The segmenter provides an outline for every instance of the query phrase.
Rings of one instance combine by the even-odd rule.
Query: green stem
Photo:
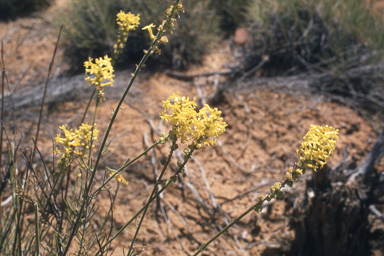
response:
[[[152,52],[153,47],[155,46],[161,37],[165,29],[159,31],[156,37],[138,65],[137,66],[135,71],[128,85],[120,99],[118,104],[114,112],[105,134],[98,153],[93,170],[92,170],[88,185],[85,190],[84,199],[82,204],[78,215],[74,224],[66,245],[65,250],[62,255],[62,256],[66,255],[68,251],[74,236],[78,228],[81,218],[81,216],[89,199],[89,193],[92,187],[92,186],[96,171],[98,167],[102,152],[105,145],[114,122],[120,109],[122,104],[132,85],[141,69],[146,61],[149,57]],[[168,22],[173,16],[175,10],[173,7],[171,14],[167,18]],[[176,6],[181,0],[176,0],[174,6]]]
[[[38,212],[38,207],[37,203],[34,204],[35,218],[35,233],[36,249],[35,247],[36,256],[38,256],[40,255],[39,252],[40,239],[40,235],[39,224],[40,226]]]
[[[255,204],[250,207],[246,210],[239,216],[235,219],[233,220],[224,228],[208,241],[200,246],[199,250],[192,255],[194,256],[198,255],[201,252],[211,243],[215,240],[236,223],[253,210],[258,208],[261,207],[262,203],[267,200],[268,201],[269,201],[277,196],[273,193],[269,193],[260,200]],[[282,185],[281,188],[285,187],[286,183],[287,185],[287,180],[284,180],[281,185]]]
[[[106,180],[104,181],[102,185],[93,192],[93,195],[97,194],[105,185],[109,183],[109,181],[126,171],[127,170],[122,170],[136,161],[143,156],[147,154],[147,152],[148,152],[156,146],[162,142],[158,141],[144,151],[138,156],[132,160],[125,164],[121,167],[111,176]]]
[[[264,200],[263,201],[259,201],[259,202],[255,204],[250,207],[239,216],[228,224],[228,225],[213,237],[207,242],[202,244],[199,249],[193,256],[195,256],[199,254],[201,252],[211,243],[215,240],[226,231],[231,227],[237,222],[245,216],[263,202]]]
[[[133,238],[127,255],[131,255],[131,252],[135,241],[146,213],[149,205],[146,207],[145,208],[143,214],[140,221]],[[161,180],[164,174],[166,169],[168,166],[171,159],[172,155],[174,151],[174,146],[176,142],[173,142],[171,148],[171,150],[165,165],[164,166],[161,173],[157,179],[157,180]],[[148,197],[148,202],[151,200],[157,189],[158,183],[157,185],[156,178],[155,176],[155,184],[151,194],[149,198]]]
[[[123,102],[131,87],[142,67],[150,55],[152,51],[153,46],[156,44],[160,37],[158,37],[151,45],[148,50],[145,54],[140,62],[137,66],[135,71],[129,83],[119,101],[111,119],[105,134],[99,150],[98,155],[95,162],[95,165],[91,173],[88,184],[85,190],[83,203],[82,204],[78,215],[74,224],[65,249],[62,256],[66,255],[69,249],[70,245],[77,230],[81,219],[81,216],[84,210],[86,204],[88,204],[89,196],[89,191],[91,190],[96,171],[98,167],[102,152],[107,140],[115,120]]]
[[[84,113],[81,121],[80,124],[81,125],[84,121],[90,105],[94,95],[96,91],[96,88],[95,88],[89,100]]]
[[[173,182],[167,181],[169,182],[166,182],[162,189],[158,192],[151,198],[148,201],[129,221],[118,231],[117,232],[111,239],[107,241],[105,245],[102,246],[101,250],[105,250],[103,249],[108,245],[122,232],[132,223],[132,221],[136,219],[145,209],[146,208]],[[186,161],[183,163],[175,173],[175,176],[181,173],[185,165],[188,161],[189,160],[192,153],[193,153],[194,149],[192,150],[191,150]],[[96,254],[96,256],[98,255],[100,251]]]

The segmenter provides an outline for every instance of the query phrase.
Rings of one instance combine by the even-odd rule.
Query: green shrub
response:
[[[83,62],[88,56],[92,57],[101,56],[111,53],[115,39],[116,31],[116,14],[121,10],[137,14],[140,13],[140,28],[152,23],[156,25],[160,24],[164,15],[165,7],[171,4],[170,0],[163,1],[151,0],[147,1],[133,0],[115,0],[111,1],[97,0],[72,0],[69,8],[64,16],[59,21],[58,25],[64,24],[65,27],[64,34],[67,40],[64,45],[65,49],[65,54],[70,61],[73,71],[83,71]],[[182,15],[173,33],[169,38],[169,43],[161,48],[161,55],[154,56],[148,63],[148,65],[161,63],[179,69],[186,69],[190,63],[199,63],[203,54],[207,53],[218,40],[218,19],[213,10],[208,8],[210,1],[206,0],[194,0],[184,3],[185,15]],[[150,42],[148,32],[138,29],[137,31],[130,33],[127,44],[120,59],[116,64],[121,65],[136,63],[142,55],[142,51],[149,46]]]
[[[252,1],[250,0],[211,0],[210,7],[213,11],[214,9],[220,20],[220,27],[227,37],[236,30],[235,29],[242,25],[246,21],[247,12]]]
[[[40,10],[49,6],[52,2],[52,0],[0,0],[0,20],[9,20],[14,19],[18,17],[28,15],[32,13]]]
[[[273,74],[289,74],[305,70],[337,70],[352,67],[364,62],[369,62],[378,59],[378,55],[374,56],[372,50],[382,49],[384,41],[383,22],[380,16],[372,11],[371,7],[366,5],[366,1],[354,0],[339,1],[335,0],[318,0],[314,1],[304,0],[293,0],[289,1],[279,0],[255,0],[252,4],[249,13],[250,18],[248,28],[252,38],[253,45],[244,60],[245,69],[249,69],[261,61],[263,55],[269,56],[269,62],[263,67],[267,70],[273,70]]]

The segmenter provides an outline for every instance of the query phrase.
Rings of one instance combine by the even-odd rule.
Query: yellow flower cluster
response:
[[[216,108],[212,108],[207,104],[198,112],[195,111],[196,106],[195,99],[191,102],[188,97],[179,96],[180,93],[171,95],[163,104],[164,110],[160,116],[163,120],[171,122],[172,130],[169,132],[170,138],[179,138],[182,144],[191,141],[191,145],[197,149],[203,149],[207,146],[214,145],[219,137],[225,130],[226,124],[221,116],[221,112]],[[172,113],[168,116],[167,111],[171,108]]]
[[[86,76],[85,80],[87,81],[88,85],[94,84],[98,93],[98,98],[101,102],[104,98],[104,91],[103,87],[110,85],[113,87],[113,82],[114,82],[113,78],[114,76],[113,72],[114,72],[113,68],[111,64],[111,59],[107,55],[103,58],[96,58],[93,64],[93,58],[89,58],[89,60],[84,62]],[[90,75],[94,75],[92,79]],[[108,80],[108,82],[104,82],[104,80]]]
[[[180,11],[181,12],[184,12],[182,3],[180,3],[176,4],[176,2],[168,8],[165,13],[166,13],[166,16],[169,17],[172,15],[178,15]],[[174,27],[174,21],[176,21],[176,19],[172,18],[170,19],[163,20],[162,24],[159,27],[159,31],[171,31],[171,34]]]
[[[139,15],[135,15],[130,12],[126,14],[125,12],[121,11],[117,15],[117,24],[119,27],[118,37],[116,42],[114,46],[114,51],[112,59],[113,59],[113,63],[116,60],[121,53],[126,43],[129,32],[136,29],[140,23],[140,19]]]
[[[167,30],[172,32],[176,19],[171,17],[171,16],[178,15],[179,12],[184,12],[183,7],[181,3],[176,4],[176,2],[170,6],[166,11],[166,15],[167,17],[165,21],[164,19],[161,25],[160,24],[157,30],[161,34],[167,31]],[[168,43],[168,39],[166,36],[162,36],[159,40],[155,45],[152,46],[152,52],[158,53],[160,56],[161,52],[161,51],[156,44],[161,43],[161,44],[165,44]],[[151,24],[142,28],[142,30],[148,30],[150,37],[150,38],[152,42],[156,39],[156,37],[153,33],[152,28],[156,27],[152,22]],[[147,53],[146,51],[143,52]]]
[[[327,160],[333,152],[338,138],[338,130],[328,126],[320,126],[310,125],[310,131],[304,136],[304,140],[301,145],[300,150],[297,150],[297,154],[300,158],[300,161],[293,167],[289,167],[286,173],[285,178],[282,182],[283,183],[277,182],[270,188],[270,193],[266,195],[260,195],[258,205],[254,208],[256,212],[261,212],[262,208],[261,204],[264,200],[269,201],[277,197],[281,198],[283,195],[282,189],[287,185],[291,187],[306,171],[306,168],[312,168],[316,171],[318,168],[322,168],[326,163]]]
[[[117,14],[117,23],[122,32],[126,34],[127,37],[129,31],[134,30],[137,28],[140,23],[140,19],[139,15],[135,15],[130,12],[126,14],[125,12],[121,11]]]
[[[314,169],[315,172],[319,168],[321,168],[325,165],[327,160],[333,152],[338,138],[338,130],[328,126],[320,126],[310,125],[310,131],[304,136],[304,140],[301,145],[300,150],[295,151],[300,158],[303,168],[309,167]]]
[[[60,150],[56,147],[56,154],[62,154],[62,158],[67,159],[71,159],[75,155],[83,156],[88,148],[89,150],[89,145],[91,140],[97,140],[99,131],[96,127],[93,130],[93,138],[92,135],[92,126],[88,125],[87,123],[83,123],[74,133],[72,129],[70,130],[66,129],[67,125],[63,125],[59,127],[64,133],[64,138],[59,133],[56,138],[56,144],[63,144],[64,148]]]

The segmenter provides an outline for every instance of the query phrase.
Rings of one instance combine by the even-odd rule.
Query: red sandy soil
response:
[[[229,125],[220,139],[222,145],[193,154],[204,170],[205,176],[197,162],[192,160],[187,164],[186,173],[164,193],[159,205],[153,204],[147,214],[136,245],[150,245],[139,255],[190,255],[228,222],[256,202],[258,195],[267,193],[274,182],[282,180],[287,168],[297,160],[295,153],[311,124],[326,124],[340,129],[340,137],[334,154],[328,164],[331,168],[341,161],[344,147],[348,147],[349,157],[358,164],[370,149],[377,136],[368,123],[354,111],[338,104],[327,102],[320,97],[294,96],[267,89],[263,89],[237,97],[228,95],[227,101],[217,106],[223,113],[224,120]],[[142,138],[146,135],[150,144],[159,138],[151,129],[148,120],[152,120],[156,128],[159,123],[159,115],[162,110],[162,101],[175,92],[200,100],[196,88],[192,83],[176,80],[160,73],[144,73],[138,84],[134,84],[134,93],[128,96],[110,134],[111,145],[103,157],[97,178],[101,180],[106,166],[116,169],[124,163],[127,158],[133,158],[146,148]],[[6,69],[10,84],[21,89],[38,84],[45,79],[58,31],[50,25],[51,15],[66,2],[62,0],[43,13],[37,14],[33,17],[0,24],[0,39],[4,42]],[[285,201],[277,200],[264,207],[262,214],[250,213],[228,232],[213,243],[202,255],[261,255],[272,255],[274,249],[283,247],[282,238],[293,239],[294,235],[287,225],[291,209],[285,209]],[[120,229],[146,201],[153,187],[154,169],[161,170],[159,160],[169,152],[168,145],[154,148],[155,165],[151,165],[151,154],[147,155],[127,170],[123,177],[130,182],[128,186],[120,185],[114,209],[115,226]],[[38,146],[44,155],[51,156],[53,139],[59,131],[58,126],[64,124],[72,128],[78,127],[86,102],[80,101],[61,103],[46,113]],[[229,51],[224,45],[221,50],[206,56],[203,66],[191,68],[187,73],[202,73],[222,70],[223,64],[230,62]],[[117,100],[111,99],[100,104],[97,117],[97,125],[103,135],[112,115],[110,107],[115,108]],[[121,255],[124,247],[126,253],[135,229],[125,231],[112,245],[115,255]],[[100,220],[111,205],[106,192],[96,201],[100,209],[91,225],[96,231],[100,228]],[[211,93],[216,77],[211,77],[203,81],[196,79],[205,97]],[[16,120],[22,124],[18,129],[26,134],[35,133],[36,124],[27,120]],[[286,195],[301,193],[310,172],[291,188],[286,191]],[[53,70],[56,75],[64,71],[66,66],[59,49]],[[222,212],[216,212],[210,217],[208,213],[214,212],[212,198],[221,206]],[[169,178],[175,169],[176,155],[165,178]],[[116,75],[116,80],[130,74],[122,72]],[[376,165],[379,171],[384,168],[383,160]],[[163,125],[161,129],[165,132],[169,131],[169,126]],[[234,159],[239,166],[235,166],[228,154]],[[86,121],[91,122],[92,110]],[[115,89],[107,88],[106,95],[108,100],[108,91]],[[382,255],[378,250],[374,255]],[[31,137],[24,138],[27,142]]]

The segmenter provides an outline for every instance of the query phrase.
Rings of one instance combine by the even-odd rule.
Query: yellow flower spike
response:
[[[313,168],[315,172],[318,168],[322,168],[325,165],[327,160],[333,152],[338,138],[338,132],[339,130],[329,126],[322,126],[310,125],[310,131],[304,136],[304,140],[301,145],[300,150],[297,150],[297,155],[299,156],[301,164],[304,170],[307,167]],[[295,172],[298,172],[297,168]]]
[[[118,34],[117,39],[114,45],[114,52],[112,58],[112,63],[114,63],[122,52],[128,37],[129,31],[135,30],[138,26],[140,23],[140,19],[139,15],[135,15],[130,12],[126,14],[125,12],[121,11],[117,14],[117,25],[119,26],[119,30]]]
[[[86,76],[87,76],[85,80],[87,81],[88,85],[94,84],[94,85],[98,86],[103,87],[107,85],[111,85],[112,88],[113,86],[113,82],[114,82],[113,78],[114,76],[113,72],[114,72],[113,68],[111,64],[111,59],[110,57],[109,59],[107,55],[103,57],[105,58],[96,58],[94,64],[92,58],[88,58],[90,59],[84,63]],[[93,75],[91,74],[96,75],[92,78],[88,75]],[[102,83],[104,80],[108,80],[108,82]]]
[[[89,58],[89,60],[84,62],[86,78],[85,79],[88,85],[94,84],[98,93],[98,99],[100,102],[104,99],[104,91],[103,87],[110,85],[112,88],[114,80],[113,81],[114,73],[113,75],[114,70],[111,63],[111,59],[107,55],[103,58],[96,58],[94,63],[92,58]],[[91,79],[90,75],[94,75]],[[107,82],[102,82],[107,79]]]
[[[55,139],[57,144],[63,144],[64,148],[60,150],[57,146],[55,152],[57,154],[62,154],[61,159],[58,164],[64,167],[69,163],[77,156],[84,156],[84,155],[89,147],[91,140],[97,140],[98,134],[99,132],[95,126],[93,132],[93,138],[92,135],[92,126],[88,125],[87,123],[83,123],[74,133],[72,129],[67,131],[67,125],[63,125],[59,127],[64,133],[64,137],[63,139],[59,133]]]
[[[117,14],[117,23],[120,29],[124,31],[125,32],[131,31],[136,29],[140,23],[140,17],[138,14],[137,16],[133,14],[130,12],[126,14],[125,12],[121,11]]]
[[[170,137],[175,136],[183,143],[186,144],[190,141],[192,142],[189,146],[199,149],[203,149],[207,146],[215,144],[220,135],[224,132],[227,125],[220,116],[221,112],[214,108],[213,109],[206,105],[197,113],[195,110],[196,106],[195,99],[191,102],[188,97],[180,96],[180,93],[176,94],[173,93],[173,95],[163,102],[164,110],[159,117],[171,123],[172,129],[169,133]],[[172,115],[167,114],[167,110],[172,110]]]

